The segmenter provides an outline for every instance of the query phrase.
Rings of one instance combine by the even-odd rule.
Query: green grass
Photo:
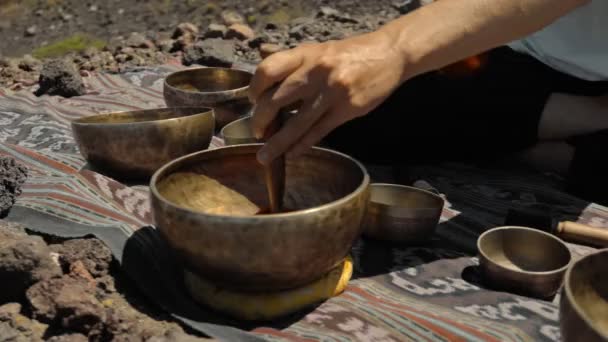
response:
[[[99,49],[103,48],[105,46],[105,42],[83,34],[76,34],[70,37],[36,49],[33,51],[32,55],[37,58],[51,58],[63,56],[71,52],[81,52],[90,47],[95,47]]]

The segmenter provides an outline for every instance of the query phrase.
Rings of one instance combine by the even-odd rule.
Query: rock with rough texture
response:
[[[92,237],[91,239],[76,239],[65,241],[64,243],[50,246],[51,250],[59,254],[59,261],[65,271],[75,267],[73,265],[77,263],[82,263],[85,269],[95,278],[107,275],[112,261],[112,254],[108,247],[101,241]]]
[[[357,19],[353,18],[347,13],[343,13],[333,8],[326,6],[322,6],[319,11],[317,15],[319,17],[325,17],[331,20],[342,23],[356,23],[360,22]]]
[[[37,30],[38,31],[36,26],[29,26],[25,31],[25,36],[30,37],[35,36],[37,34]]]
[[[172,39],[177,39],[177,38],[187,34],[191,35],[196,36],[199,34],[199,29],[195,24],[187,22],[184,22],[179,24],[174,31]]]
[[[225,25],[211,23],[207,28],[203,36],[205,38],[223,38],[225,35],[228,29]]]
[[[87,336],[77,333],[73,333],[75,334],[66,334],[62,335],[54,336],[47,340],[49,342],[88,342],[89,340]]]
[[[152,41],[148,39],[143,35],[141,33],[133,32],[127,39],[125,42],[126,45],[130,47],[137,48],[153,48],[155,47]]]
[[[243,24],[232,24],[228,29],[225,35],[225,39],[230,39],[247,40],[255,38],[255,33],[252,28],[247,25]]]
[[[195,42],[199,32],[199,30],[197,26],[191,23],[182,23],[178,25],[173,33],[172,38],[175,39],[175,43],[174,48],[178,50],[182,50],[190,46]]]
[[[21,305],[18,303],[9,303],[4,305],[0,306],[0,341],[9,341],[14,342],[29,341],[41,341],[48,327],[47,325],[31,319],[21,314]]]
[[[35,236],[29,236],[23,232],[16,230],[4,228],[0,225],[0,284],[2,284],[2,291],[0,291],[0,303],[22,300],[27,288],[36,282],[49,279],[60,276],[62,273],[60,267],[52,259],[50,250],[42,238]]]
[[[81,333],[88,334],[101,330],[106,317],[106,313],[104,307],[95,297],[95,290],[89,286],[86,280],[66,275],[60,278],[55,278],[42,281],[37,283],[27,290],[26,296],[32,308],[34,318],[44,322],[58,323],[62,328]]]
[[[42,66],[42,62],[39,60],[28,54],[27,54],[23,56],[23,58],[19,61],[19,65],[18,65],[20,69],[26,71],[31,72],[40,70]]]
[[[228,26],[235,24],[241,24],[245,23],[245,18],[240,14],[234,11],[228,10],[221,12],[221,16],[224,23]]]
[[[183,61],[185,65],[200,64],[200,65],[222,67],[229,67],[234,63],[235,47],[235,43],[230,40],[225,40],[214,38],[216,39],[208,39],[200,41],[185,50]]]
[[[0,157],[0,218],[6,217],[9,211],[14,204],[17,197],[21,195],[22,192],[21,187],[27,178],[28,172],[27,168],[10,157]]]
[[[159,50],[163,52],[167,53],[171,52],[174,48],[176,44],[176,40],[172,39],[162,39],[164,40],[159,40],[156,44]]]
[[[66,97],[84,95],[86,91],[82,78],[79,72],[73,63],[65,59],[54,59],[46,62],[43,67],[39,79],[39,83],[40,87],[36,94],[38,97],[44,94],[55,95]]]

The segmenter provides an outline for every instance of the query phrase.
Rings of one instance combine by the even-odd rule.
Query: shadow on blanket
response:
[[[261,340],[257,337],[246,332],[262,326],[269,326],[276,329],[282,329],[302,319],[305,315],[314,310],[314,306],[292,315],[283,318],[270,324],[262,322],[245,322],[232,319],[221,313],[197,304],[187,293],[183,280],[183,269],[178,265],[172,252],[157,230],[151,227],[141,227],[126,242],[123,252],[122,265],[123,271],[136,282],[142,292],[154,302],[178,319],[195,329],[208,334],[212,337],[223,338],[231,340]]]

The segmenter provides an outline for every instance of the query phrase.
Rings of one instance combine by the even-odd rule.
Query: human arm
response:
[[[250,96],[256,105],[253,121],[255,135],[261,136],[268,124],[280,109],[298,101],[302,103],[298,114],[289,120],[281,130],[270,139],[257,156],[262,163],[267,163],[282,153],[288,152],[297,155],[318,142],[336,127],[354,118],[367,114],[391,94],[400,84],[417,75],[440,68],[465,58],[504,44],[541,29],[590,0],[440,0],[421,8],[385,25],[376,31],[343,40],[316,44],[308,44],[270,56],[259,65],[251,84]]]

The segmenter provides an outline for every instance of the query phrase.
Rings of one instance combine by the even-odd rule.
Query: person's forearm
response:
[[[463,59],[513,41],[545,27],[564,15],[589,2],[591,0],[438,0],[387,24],[378,30],[379,34],[386,33],[395,40],[395,46],[407,61],[403,76],[404,81],[419,74],[438,69]]]

